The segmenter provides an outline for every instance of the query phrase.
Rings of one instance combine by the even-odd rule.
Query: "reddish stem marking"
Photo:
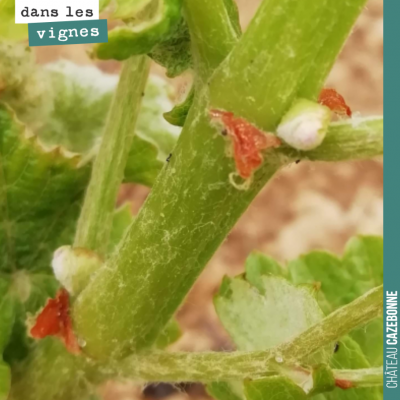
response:
[[[49,299],[43,309],[38,315],[34,326],[30,329],[30,333],[33,338],[40,339],[49,336],[57,336],[63,341],[67,349],[70,353],[77,354],[81,351],[77,340],[73,332],[71,319],[69,313],[69,294],[64,288],[60,288],[57,293],[55,299]]]
[[[335,379],[335,386],[336,386],[342,389],[349,389],[353,387],[353,386],[352,382],[348,381],[349,380]]]
[[[255,170],[260,167],[263,161],[261,151],[270,148],[275,148],[281,146],[281,140],[272,134],[263,132],[243,118],[239,117],[235,117],[233,113],[221,110],[213,109],[209,111],[211,118],[221,123],[225,128],[227,133],[232,140],[236,167],[238,174],[244,179],[250,178]],[[343,116],[352,117],[352,111],[343,98],[335,89],[329,88],[323,88],[317,101],[321,104],[326,106],[339,116]]]
[[[266,133],[257,128],[243,118],[239,117],[235,117],[233,113],[225,111],[212,109],[210,113],[211,118],[217,120],[226,128],[226,132],[232,140],[233,144],[234,156],[237,172],[243,179],[247,179],[251,177],[253,173],[262,163],[263,159],[261,151],[270,148],[280,147],[281,141],[275,135]]]
[[[327,106],[329,108],[339,116],[345,116],[350,117],[352,116],[352,112],[350,108],[346,103],[344,99],[335,89],[329,88],[323,88],[319,96],[318,102],[323,105]]]

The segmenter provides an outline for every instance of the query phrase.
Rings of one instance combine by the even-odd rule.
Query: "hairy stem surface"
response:
[[[279,346],[263,351],[209,352],[196,353],[174,352],[152,352],[132,355],[124,359],[108,362],[104,364],[83,357],[70,355],[58,339],[46,338],[40,342],[34,352],[13,373],[13,391],[10,399],[15,400],[70,399],[71,393],[81,393],[88,389],[87,382],[96,384],[108,379],[120,378],[138,382],[171,382],[196,381],[205,383],[219,381],[253,379],[261,378],[278,373],[278,364],[287,366],[296,365],[312,353],[322,347],[331,344],[355,328],[362,326],[382,314],[383,296],[382,285],[370,291],[363,296],[336,311],[292,340]],[[373,368],[360,370],[333,370],[336,379],[347,381],[358,387],[382,385],[382,370]],[[59,368],[54,368],[54,365],[62,367],[62,375]]]
[[[373,368],[346,370],[333,370],[334,375],[335,379],[349,382],[351,385],[351,387],[362,387],[383,386],[383,376],[384,376],[382,367],[377,367]]]
[[[197,75],[196,78],[203,80],[208,79],[211,74],[225,58],[236,44],[238,39],[238,35],[230,19],[225,3],[226,0],[184,0],[184,11],[187,22],[189,26],[192,40],[192,51],[194,58]]]
[[[136,379],[148,381],[198,381],[205,382],[235,379],[254,379],[277,373],[277,357],[286,365],[296,365],[309,355],[340,338],[352,330],[365,324],[381,314],[383,305],[383,295],[382,286],[379,286],[347,305],[337,310],[318,323],[296,337],[292,340],[277,347],[262,351],[245,352],[241,351],[220,353],[215,352],[197,353],[168,353],[164,352],[130,356],[122,361],[119,368],[123,375]],[[349,380],[356,382],[362,381],[371,385],[380,384],[376,379],[376,371],[370,371],[372,375],[357,373],[350,377],[348,372],[344,372],[341,377],[346,375]]]
[[[265,0],[239,43],[212,75],[210,83],[199,92],[170,161],[160,173],[151,193],[121,244],[118,254],[113,256],[77,299],[73,312],[75,327],[79,336],[85,339],[87,353],[100,359],[123,356],[152,345],[162,329],[177,309],[207,262],[253,199],[274,173],[291,159],[278,151],[271,151],[265,154],[265,162],[255,175],[248,191],[239,191],[229,183],[228,175],[236,169],[231,158],[226,156],[226,141],[210,123],[208,111],[211,107],[226,109],[244,117],[266,131],[273,130],[296,97],[305,95],[305,88],[314,87],[311,97],[315,96],[328,72],[325,66],[332,64],[340,48],[336,42],[328,52],[323,48],[331,35],[338,35],[343,41],[366,0],[328,0]],[[314,67],[317,58],[322,72],[316,73]]]
[[[322,144],[314,150],[305,152],[300,152],[288,146],[281,148],[281,152],[292,159],[303,159],[315,161],[342,161],[354,159],[366,159],[378,156],[383,154],[383,117],[367,117],[365,118],[351,119],[332,123]]]

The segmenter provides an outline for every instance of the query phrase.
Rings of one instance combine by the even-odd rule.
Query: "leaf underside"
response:
[[[356,236],[348,242],[343,257],[339,258],[327,252],[314,251],[288,263],[287,268],[282,267],[273,259],[258,253],[251,254],[246,262],[246,274],[237,278],[225,278],[214,302],[219,318],[239,350],[260,350],[273,347],[303,331],[323,316],[352,301],[382,283],[383,269],[383,241],[381,237],[367,236]],[[382,318],[377,318],[364,327],[355,330],[340,340],[335,353],[333,346],[318,353],[308,360],[302,360],[305,364],[314,365],[327,361],[331,368],[342,369],[354,369],[382,365]],[[250,400],[269,399],[272,394],[279,400],[307,398],[305,393],[299,386],[283,377],[270,377],[263,379],[244,383],[244,393],[238,397]],[[379,400],[383,397],[379,388],[363,388],[344,390],[336,388],[331,392],[320,393],[313,391],[314,398],[321,400]],[[238,393],[229,382],[216,382],[208,386],[208,390],[216,399],[225,400],[233,393]],[[322,391],[333,388],[323,384]]]

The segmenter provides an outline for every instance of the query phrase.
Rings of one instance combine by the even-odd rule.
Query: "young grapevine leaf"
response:
[[[69,61],[59,61],[45,66],[46,78],[50,81],[53,100],[52,110],[44,125],[38,132],[41,139],[50,145],[61,145],[71,151],[84,154],[92,152],[102,134],[108,109],[110,105],[113,93],[118,81],[118,76],[104,73],[92,66],[79,66]]]
[[[358,236],[351,239],[346,246],[345,252],[342,259],[326,252],[312,252],[288,263],[288,270],[291,280],[298,284],[306,284],[320,286],[316,297],[321,307],[328,313],[354,300],[372,288],[382,283],[383,261],[383,241],[381,237],[367,236]],[[382,318],[378,318],[364,327],[352,331],[349,336],[343,337],[337,345],[336,350],[331,360],[331,368],[348,369],[367,368],[371,365],[382,365]],[[382,398],[380,390],[376,388],[357,388],[346,390],[337,388],[331,393],[318,394],[318,400],[378,400]],[[247,272],[250,267],[256,270],[262,269],[267,272],[279,275],[287,275],[286,269],[279,269],[276,263],[269,257],[259,254],[252,254],[247,261]]]
[[[272,275],[285,277],[285,271],[279,263],[271,257],[258,252],[252,252],[248,257],[245,264],[246,276],[247,281],[256,287],[263,294],[265,294],[264,288],[262,284],[260,284],[260,277],[264,275]]]
[[[139,15],[126,25],[117,27],[109,32],[108,38],[108,42],[95,45],[94,50],[94,54],[100,59],[109,59],[124,60],[133,55],[146,54],[151,52],[156,45],[166,40],[182,18],[181,14],[182,0],[160,0],[156,6],[157,7],[155,13],[150,13],[150,18],[144,18]]]
[[[70,241],[79,209],[79,204],[89,177],[89,166],[80,166],[81,158],[78,154],[69,152],[61,147],[45,147],[36,136],[18,121],[8,107],[0,104],[0,226],[0,251],[3,256],[0,261],[0,271],[11,271],[17,269],[44,270],[48,269],[52,251],[60,245]]]
[[[297,287],[284,278],[261,274],[251,274],[252,283],[242,278],[225,278],[223,282],[219,293],[215,300],[216,311],[222,323],[229,333],[239,350],[261,350],[271,348],[300,333],[323,318],[323,314],[311,290],[306,287]],[[329,360],[332,351],[323,350],[315,357],[314,361],[323,362]],[[253,284],[257,280],[257,287]]]
[[[40,137],[49,144],[61,144],[70,150],[84,154],[85,158],[94,157],[101,136],[114,90],[118,82],[118,76],[104,73],[92,66],[81,67],[69,62],[60,62],[46,67],[51,73],[52,83],[54,94],[54,108],[46,124],[39,132]],[[151,186],[173,148],[180,132],[178,128],[170,126],[162,117],[162,113],[171,106],[170,96],[171,90],[168,84],[163,80],[155,76],[150,76],[144,93],[141,109],[136,126],[136,130],[125,171],[124,182],[133,182]]]
[[[171,31],[167,38],[155,46],[148,55],[157,63],[166,68],[166,75],[171,78],[181,75],[181,74],[192,66],[192,60],[190,36],[187,24],[183,17]]]
[[[117,7],[111,18],[123,19],[126,25],[118,27],[111,31],[110,35],[114,48],[106,44],[94,46],[94,55],[102,60],[111,58],[121,60],[127,59],[130,55],[147,54],[156,62],[166,68],[168,77],[176,77],[192,66],[190,35],[187,25],[181,14],[182,0],[117,0]]]
[[[321,288],[317,297],[319,302],[325,313],[329,313],[342,306],[349,303],[369,290],[383,283],[383,241],[382,237],[366,236],[357,236],[350,240],[347,245],[343,257],[339,258],[327,252],[315,251],[300,257],[287,264],[292,282],[299,284],[320,282]],[[365,327],[355,330],[349,335],[358,342],[364,354],[373,366],[378,366],[382,364],[383,322],[382,318],[377,318]]]
[[[253,253],[247,258],[245,278],[225,279],[215,302],[217,312],[223,324],[239,349],[246,350],[263,349],[280,343],[279,336],[272,340],[274,334],[280,333],[282,342],[285,338],[300,332],[289,328],[286,334],[279,321],[285,318],[296,327],[298,319],[303,313],[292,305],[299,307],[299,300],[292,300],[286,291],[276,283],[268,286],[266,282],[274,279],[292,286],[285,278],[289,278],[297,285],[301,284],[304,291],[328,313],[354,300],[372,288],[380,284],[382,279],[382,238],[369,236],[359,236],[350,240],[346,247],[344,256],[340,259],[326,252],[313,252],[289,263],[288,269],[281,267],[274,259],[259,253]],[[331,350],[330,367],[340,369],[369,368],[370,360],[374,356],[378,366],[381,361],[375,347],[381,348],[382,322],[380,318],[342,338],[335,347],[335,351]],[[309,395],[316,395],[318,400],[381,400],[381,391],[376,388],[357,388],[346,390],[336,388],[332,393],[327,393],[332,387],[332,381],[324,379],[320,382],[317,378]],[[255,392],[246,392],[247,398],[253,400],[253,397],[268,398],[268,391],[260,391],[260,386],[266,390],[269,386],[263,382],[269,382],[270,377],[264,380],[246,383],[255,387]],[[218,383],[210,385],[214,396],[220,400],[225,400],[224,394],[232,390],[231,383]],[[290,312],[285,311],[276,304],[272,307],[273,313],[269,312],[267,306],[275,298],[277,302],[280,297],[283,304],[288,301]],[[281,393],[282,399],[290,398],[290,385]],[[265,299],[261,306],[254,300],[258,296]],[[305,392],[301,390],[296,398],[301,399]],[[318,367],[314,373],[314,380],[318,372]],[[274,295],[274,290],[278,290],[279,294]],[[314,296],[309,292],[314,288]],[[371,333],[372,339],[366,338]],[[279,378],[278,383],[284,385]],[[373,346],[372,350],[366,346]]]
[[[79,66],[67,61],[61,61],[41,67],[35,64],[34,58],[29,49],[19,44],[0,43],[0,101],[6,102],[16,113],[18,118],[28,126],[48,147],[61,146],[70,151],[81,154],[82,162],[90,161],[95,156],[113,94],[118,82],[118,76],[104,73],[93,66]],[[140,183],[151,186],[175,144],[181,130],[171,126],[163,119],[162,114],[172,107],[170,86],[163,80],[151,75],[144,94],[141,111],[137,124],[137,135],[134,139],[125,175],[125,181]]]
[[[217,313],[223,325],[230,335],[239,350],[261,350],[271,348],[300,333],[323,318],[323,314],[310,288],[306,287],[296,287],[282,276],[274,276],[273,273],[279,271],[280,266],[271,259],[254,254],[246,264],[246,277],[231,278],[225,278],[221,286],[220,292],[214,300]],[[219,400],[224,400],[224,393],[233,389],[229,383],[213,383],[211,389]],[[333,350],[326,348],[311,356],[309,362],[315,363],[328,362]],[[250,383],[246,395],[249,400],[257,399],[255,393],[259,391],[256,383]],[[276,380],[266,380],[265,386],[261,385],[265,390],[275,384],[285,386],[286,378]],[[292,382],[287,388],[288,392],[300,393],[306,397],[305,391]],[[218,398],[218,393],[223,394]],[[281,363],[285,360],[277,360]],[[282,396],[282,400],[287,398]]]

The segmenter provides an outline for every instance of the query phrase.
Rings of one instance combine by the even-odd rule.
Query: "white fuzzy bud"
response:
[[[303,151],[311,150],[319,146],[324,139],[331,119],[331,112],[329,108],[314,102],[304,99],[298,99],[282,119],[280,124],[277,129],[277,136],[295,149]]]
[[[102,264],[102,259],[95,253],[86,249],[80,248],[73,248],[70,246],[62,246],[54,252],[52,263],[52,268],[57,279],[67,290],[71,295],[76,296],[82,291],[89,282],[94,272],[100,268]]]

